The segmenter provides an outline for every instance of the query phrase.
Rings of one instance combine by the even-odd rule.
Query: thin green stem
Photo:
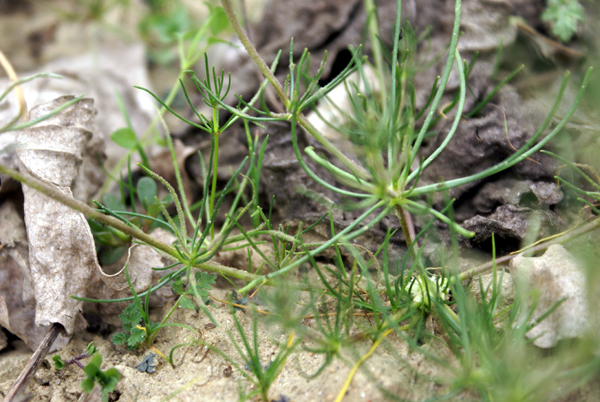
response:
[[[387,89],[385,83],[385,78],[381,45],[379,37],[379,28],[377,8],[373,0],[364,0],[365,9],[367,14],[367,25],[375,67],[378,73],[380,82],[381,104],[385,106],[387,97]],[[397,18],[399,18],[400,12],[400,8],[397,9]],[[391,63],[395,63],[394,59]]]
[[[370,215],[380,208],[386,205],[386,201],[379,201],[378,203],[365,212],[350,225],[319,247],[313,250],[303,257],[297,260],[291,264],[277,271],[264,276],[262,276],[254,280],[239,290],[239,293],[244,294],[246,293],[255,286],[264,284],[268,280],[285,274],[294,268],[308,261],[314,256],[330,247],[335,243],[342,239],[345,241],[351,240],[359,236],[381,220],[388,213],[392,206],[388,204],[386,208],[374,219],[362,228],[353,232],[351,231]]]
[[[461,0],[456,0],[455,5],[455,17],[451,40],[449,48],[449,52],[444,71],[437,91],[426,118],[414,144],[408,161],[407,162],[403,173],[403,177],[407,177],[413,160],[416,157],[422,142],[423,141],[443,95],[451,72],[457,46],[460,27],[461,13]]]
[[[256,49],[245,33],[235,14],[230,0],[221,0],[224,11],[230,23],[236,34],[246,49],[251,58],[252,58],[265,77],[271,84],[287,108],[289,105],[289,100],[282,86],[265,62],[258,53]]]
[[[419,187],[411,191],[411,196],[415,196],[434,192],[447,190],[456,187],[481,179],[500,172],[526,159],[533,154],[538,151],[549,141],[560,132],[577,108],[587,87],[592,71],[592,67],[590,67],[585,76],[579,92],[573,104],[562,120],[559,123],[548,135],[529,150],[526,149],[537,139],[538,132],[516,153],[502,162],[483,171],[473,175],[462,178],[440,183]],[[562,86],[560,95],[562,95]]]
[[[450,141],[454,135],[461,119],[465,101],[466,91],[466,81],[463,67],[458,49],[455,49],[455,57],[460,83],[460,91],[458,103],[458,107],[453,124],[451,128],[443,142],[421,165],[421,166],[410,174],[407,179],[407,183],[411,182],[419,173],[421,171],[427,167],[431,162],[437,158]]]
[[[186,197],[185,190],[181,176],[181,173],[178,164],[177,156],[175,153],[173,141],[172,137],[164,119],[159,115],[162,124],[164,129],[168,147],[171,155],[174,170],[177,184],[179,189],[181,201],[183,205],[183,209],[189,222],[194,230],[196,229],[196,222],[192,214]],[[188,234],[184,233],[181,235],[185,236]]]
[[[214,148],[213,169],[212,186],[211,184],[210,205],[209,212],[211,216],[214,210],[214,206],[217,183],[217,171],[218,165],[219,145],[219,141],[220,133],[218,130],[218,114],[216,108],[213,108],[213,124]],[[214,222],[212,221],[207,223],[210,224],[210,232],[211,240],[215,238]]]

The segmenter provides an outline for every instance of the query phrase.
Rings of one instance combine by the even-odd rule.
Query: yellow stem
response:
[[[381,342],[384,339],[391,333],[393,332],[393,329],[388,329],[375,341],[369,351],[358,360],[351,370],[346,380],[336,398],[334,402],[341,402],[346,393],[355,374],[359,367],[375,350]]]

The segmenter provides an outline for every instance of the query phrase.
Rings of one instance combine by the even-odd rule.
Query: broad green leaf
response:
[[[117,212],[122,211],[127,211],[127,209],[123,203],[120,197],[110,193],[108,193],[103,195],[102,199],[104,206],[110,210]]]
[[[132,129],[128,128],[122,128],[113,132],[110,136],[113,141],[118,145],[126,149],[133,149],[137,145],[138,141],[135,133]]]
[[[116,385],[121,378],[122,376],[120,372],[115,368],[109,368],[105,373],[105,374],[108,378],[108,382],[107,380],[103,387],[103,392],[110,393],[114,391],[116,386]]]
[[[150,205],[152,205],[157,194],[157,186],[154,180],[148,177],[143,177],[138,181],[137,186],[137,192],[138,198],[146,210],[148,211]]]
[[[225,13],[222,7],[215,7],[210,10],[211,18],[209,28],[212,34],[212,35],[216,35],[229,27],[229,22]]]
[[[88,378],[84,380],[83,380],[81,384],[82,389],[86,392],[90,394],[94,387],[95,382],[94,379],[94,378]]]

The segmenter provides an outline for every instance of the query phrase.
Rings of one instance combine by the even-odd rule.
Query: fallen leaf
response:
[[[0,314],[1,324],[12,330],[34,349],[38,342],[38,332],[44,333],[43,327],[56,323],[63,325],[68,336],[87,325],[81,313],[83,304],[69,296],[74,295],[91,298],[112,298],[129,296],[130,292],[123,269],[114,274],[106,274],[98,263],[94,241],[89,225],[83,215],[26,186],[23,186],[25,224],[27,233],[28,253],[19,256],[23,259],[18,270],[23,272],[23,291],[14,291],[22,296],[22,315],[35,315],[35,319],[28,318],[23,320],[29,326],[21,331],[14,331],[13,306],[8,303],[5,291],[0,294],[0,312],[7,310],[8,314]],[[71,186],[77,176],[85,148],[92,135],[90,131],[95,113],[92,99],[83,99],[50,119],[19,132],[17,139],[19,146],[17,152],[20,162],[20,169],[56,187],[59,191],[72,196]],[[137,292],[145,290],[161,276],[151,267],[163,267],[166,260],[149,246],[133,245],[129,251],[128,268],[131,280]],[[65,96],[31,109],[30,116],[34,119],[69,101],[73,97]],[[163,231],[157,230],[152,234],[167,242],[172,242],[175,237]],[[155,302],[164,302],[164,297],[158,294],[153,297]],[[15,268],[1,271],[5,275],[16,272]],[[111,314],[111,308],[106,308],[104,313]]]
[[[36,302],[34,296],[29,272],[28,253],[28,245],[24,222],[17,210],[14,201],[6,200],[0,206],[0,242],[3,246],[0,252],[0,325],[23,340],[31,349],[35,349],[47,332],[48,328],[40,326],[34,324]],[[53,345],[52,350],[58,349],[66,344],[70,338],[59,335]]]

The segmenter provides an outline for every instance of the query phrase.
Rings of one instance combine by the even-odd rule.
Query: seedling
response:
[[[255,390],[243,396],[242,401],[257,395],[261,396],[263,402],[269,401],[268,394],[271,386],[279,375],[288,357],[300,342],[300,340],[295,340],[293,332],[288,337],[287,341],[284,345],[280,345],[280,349],[276,356],[272,358],[269,364],[262,365],[258,342],[258,322],[257,313],[253,311],[252,330],[252,338],[249,339],[237,317],[234,309],[232,307],[231,312],[238,333],[242,341],[241,345],[237,342],[229,330],[228,335],[231,342],[244,364],[241,366],[229,356],[225,354],[220,350],[209,344],[204,345],[221,356],[241,374],[254,384]]]
[[[105,372],[101,370],[102,356],[99,354],[95,354],[90,361],[89,364],[84,367],[84,370],[88,378],[81,383],[82,388],[88,393],[91,393],[96,383],[101,387],[101,398],[102,402],[109,402],[109,394],[114,391],[118,382],[122,376],[117,370],[116,368],[110,368]]]
[[[54,355],[52,359],[53,359],[55,366],[56,370],[61,370],[66,366],[71,364],[75,364],[84,370],[84,366],[79,361],[92,356],[99,351],[97,349],[91,341],[87,347],[85,352],[73,358],[66,361],[67,362],[63,361],[59,355]]]
[[[143,231],[148,232],[158,227],[172,231],[172,229],[162,215],[162,211],[174,203],[171,194],[166,195],[159,201],[157,195],[158,191],[156,182],[151,177],[143,177],[138,180],[135,189],[130,182],[126,184],[120,183],[121,191],[121,197],[108,193],[103,195],[103,204],[97,203],[99,211],[116,217],[124,222],[137,226]],[[128,250],[132,237],[110,227],[106,227],[93,220],[88,220],[98,249],[99,261],[102,265],[109,265],[114,263]],[[126,207],[125,187],[131,195],[135,194],[145,213],[138,212],[132,195],[131,209]]]
[[[86,393],[91,393],[97,383],[101,388],[101,398],[102,402],[108,402],[109,398],[109,394],[115,390],[116,385],[121,378],[121,374],[114,368],[108,369],[105,373],[100,368],[102,361],[102,356],[98,352],[92,341],[87,347],[85,352],[64,362],[59,355],[52,356],[56,370],[62,370],[66,365],[75,364],[81,368],[87,374],[87,379],[82,381],[81,386]],[[85,366],[79,361],[91,357],[91,361]]]

